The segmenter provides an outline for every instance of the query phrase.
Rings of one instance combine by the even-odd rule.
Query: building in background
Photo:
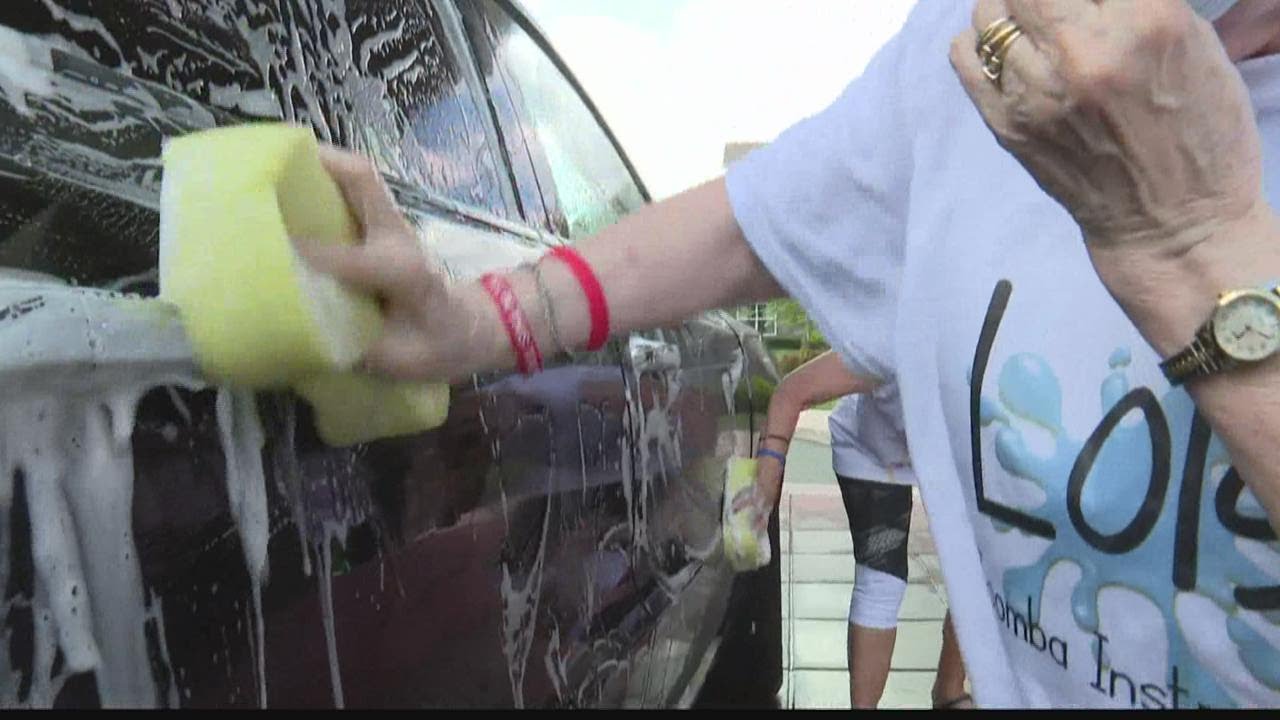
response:
[[[756,303],[739,307],[733,311],[736,319],[753,327],[766,341],[771,348],[788,348],[808,350],[812,347],[825,347],[826,343],[811,320],[795,301],[789,298],[762,303]],[[733,163],[765,144],[760,142],[732,142],[725,145],[723,155],[723,165],[726,169]]]
[[[723,157],[723,164],[725,168],[754,150],[766,144],[759,142],[732,142],[725,145]]]
[[[770,303],[755,303],[736,308],[734,312],[736,319],[751,326],[767,340],[778,338],[777,313],[770,307]],[[723,156],[723,167],[726,169],[732,164],[757,148],[761,147],[766,143],[754,142],[732,142],[725,145]]]

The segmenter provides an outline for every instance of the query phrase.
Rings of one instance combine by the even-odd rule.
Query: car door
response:
[[[270,118],[309,124],[321,137],[371,155],[429,247],[458,278],[528,261],[549,247],[537,213],[523,205],[462,25],[451,3],[420,0],[275,0],[255,4],[202,0],[178,4],[81,0],[22,1],[0,6],[0,88],[0,474],[4,644],[0,651],[0,702],[5,706],[90,705],[230,706],[524,706],[612,703],[627,680],[622,651],[646,617],[627,543],[629,455],[622,361],[617,352],[558,357],[535,379],[495,374],[455,387],[447,423],[436,431],[349,448],[327,448],[316,437],[307,406],[287,393],[258,395],[202,388],[175,316],[165,306],[115,295],[155,296],[160,145],[164,137],[218,125]],[[31,459],[55,455],[69,462],[49,465]]]
[[[651,620],[631,653],[625,705],[675,705],[703,666],[719,633],[734,582],[719,553],[722,473],[729,456],[750,454],[751,405],[745,382],[750,369],[739,337],[719,313],[709,313],[675,327],[638,332],[617,340],[625,373],[621,383],[627,405],[627,441],[633,469],[627,486],[629,550],[636,578],[647,598]],[[518,193],[523,198],[539,194],[546,227],[570,242],[593,233],[641,206],[648,198],[633,169],[594,107],[533,25],[509,3],[498,0],[458,0],[475,44],[489,49],[479,61],[493,96],[505,105],[498,113],[507,153],[529,159],[528,189]]]

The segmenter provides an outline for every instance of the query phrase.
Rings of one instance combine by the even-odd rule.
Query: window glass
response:
[[[502,217],[515,218],[509,177],[499,171],[481,91],[468,83],[458,61],[468,56],[453,46],[436,3],[425,0],[268,0],[248,4],[213,0],[144,3],[113,0],[6,0],[0,3],[0,43],[18,44],[29,57],[48,59],[28,65],[21,85],[0,87],[0,266],[37,271],[88,284],[108,284],[113,278],[155,270],[160,147],[163,138],[201,127],[263,119],[281,119],[310,125],[322,139],[352,147],[373,156],[381,169],[407,183]]]
[[[483,4],[492,37],[505,73],[511,81],[509,89],[523,114],[526,133],[532,133],[541,147],[557,197],[558,211],[563,214],[568,236],[575,239],[595,232],[643,205],[644,198],[630,171],[592,112],[571,84],[534,40],[508,16],[498,3],[487,0]]]

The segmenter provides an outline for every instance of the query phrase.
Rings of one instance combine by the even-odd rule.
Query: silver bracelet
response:
[[[558,352],[565,352],[567,349],[561,340],[558,328],[558,324],[551,296],[541,273],[540,263],[536,262],[531,265],[539,297],[544,307],[544,312],[549,325],[551,338]]]

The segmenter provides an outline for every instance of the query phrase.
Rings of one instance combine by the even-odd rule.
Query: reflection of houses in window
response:
[[[736,319],[752,327],[763,337],[776,337],[778,333],[777,320],[776,315],[768,303],[756,303],[737,308],[735,312]]]

